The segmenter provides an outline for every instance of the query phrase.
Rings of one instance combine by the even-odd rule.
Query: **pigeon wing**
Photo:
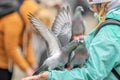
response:
[[[29,19],[30,21],[33,25],[35,29],[39,32],[40,32],[41,35],[46,42],[48,46],[50,52],[50,56],[54,55],[55,54],[61,54],[60,48],[60,44],[58,40],[54,35],[52,32],[52,31],[49,30],[48,27],[37,18],[33,15],[31,14],[27,15],[29,16]]]
[[[55,35],[56,36],[57,36],[60,41],[62,46],[64,46],[68,43],[69,43],[70,40],[72,35],[72,25],[71,14],[70,7],[68,5],[64,5],[58,12],[58,13],[53,24],[52,30]]]

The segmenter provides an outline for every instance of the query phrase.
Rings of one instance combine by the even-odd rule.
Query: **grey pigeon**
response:
[[[82,14],[81,11],[82,13],[83,9],[81,6],[78,6],[75,10],[75,12],[72,19],[72,33],[73,37],[75,35],[84,35],[85,33],[85,26]]]
[[[80,43],[79,46],[73,51],[72,52],[70,58],[69,65],[72,67],[70,68],[79,67],[83,67],[85,62],[89,57],[89,53],[85,45],[84,39],[79,40],[81,41],[81,45]]]
[[[46,42],[49,50],[49,54],[50,53],[48,58],[44,61],[43,65],[34,73],[34,75],[39,73],[43,71],[50,70],[55,68],[58,67],[58,68],[61,67],[63,68],[66,63],[67,63],[69,54],[70,53],[74,50],[72,49],[75,49],[79,44],[79,40],[73,40],[70,44],[69,46],[64,46],[66,47],[62,48],[60,43],[59,42],[59,41],[55,35],[54,35],[52,31],[47,28],[45,24],[44,24],[37,18],[31,14],[30,13],[29,18],[35,29],[39,32],[40,32],[41,35]]]

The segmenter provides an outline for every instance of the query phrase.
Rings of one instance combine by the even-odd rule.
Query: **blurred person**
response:
[[[1,0],[0,3],[0,11],[4,10],[3,11],[3,12],[4,13],[0,12],[0,62],[0,80],[11,80],[12,74],[13,65],[15,64],[16,65],[23,71],[28,75],[32,75],[33,71],[37,68],[37,66],[35,62],[32,46],[31,42],[32,32],[29,23],[27,14],[30,12],[30,13],[34,13],[38,8],[39,5],[35,2],[31,0],[19,0],[22,4],[21,3],[19,7],[18,5],[20,4],[16,1],[18,0],[6,0],[6,3],[5,0]]]
[[[21,80],[120,80],[120,57],[119,59],[120,53],[120,23],[120,13],[120,0],[88,0],[89,4],[91,5],[91,9],[96,13],[96,17],[98,20],[98,24],[96,28],[87,36],[86,41],[86,46],[88,50],[90,53],[89,59],[88,60],[85,64],[86,67],[80,68],[75,68],[69,71],[69,70],[58,71],[54,70],[50,70],[41,74],[33,76],[28,77]],[[112,21],[108,22],[108,24],[101,26],[100,25],[104,24],[110,19],[111,19],[117,23],[112,24]],[[98,28],[99,30],[100,31],[96,33],[98,34],[95,34],[97,30]]]

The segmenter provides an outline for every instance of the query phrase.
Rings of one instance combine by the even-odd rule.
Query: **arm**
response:
[[[5,21],[4,26],[4,31],[5,29],[4,33],[5,31],[4,37],[4,41],[6,53],[8,57],[9,58],[16,64],[24,71],[26,71],[29,66],[29,65],[22,55],[18,50],[20,36],[23,28],[22,25],[22,23],[18,14],[16,13],[14,13],[12,14],[7,17],[7,21]]]
[[[30,29],[31,27],[32,26],[28,24],[30,24],[28,17],[28,14],[31,13],[35,13],[38,8],[39,5],[34,1],[32,0],[25,0],[21,6],[19,10],[21,15],[22,15],[23,18],[26,26],[27,26],[28,29],[29,27],[29,31],[27,33],[27,38],[26,51],[26,59],[28,63],[28,65],[32,67],[33,69],[37,67],[35,63],[35,61],[33,51],[32,44],[31,44],[32,30]]]

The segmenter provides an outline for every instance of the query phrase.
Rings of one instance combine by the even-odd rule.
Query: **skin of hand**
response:
[[[44,72],[44,73],[38,75],[32,76],[27,77],[22,79],[23,80],[47,80],[48,78],[48,72]]]

